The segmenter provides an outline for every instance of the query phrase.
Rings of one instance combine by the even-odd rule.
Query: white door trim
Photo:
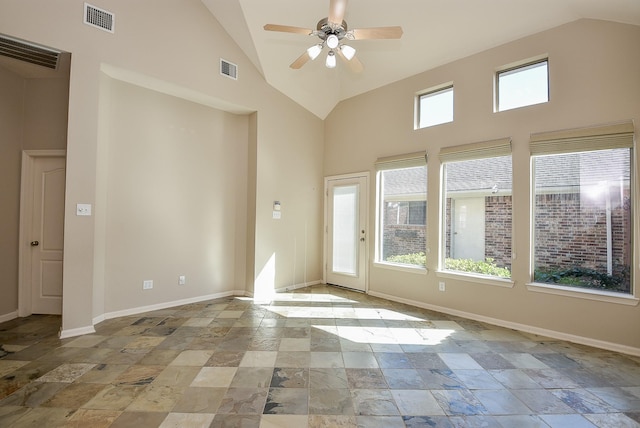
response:
[[[30,223],[27,219],[32,215],[33,207],[33,190],[32,175],[35,159],[45,157],[66,157],[66,150],[23,150],[22,155],[21,188],[20,199],[19,254],[18,291],[18,317],[24,317],[32,314],[31,279],[30,253],[31,249],[29,242],[29,233]]]
[[[365,264],[361,267],[364,275],[364,279],[365,293],[368,293],[369,277],[369,252],[371,232],[369,228],[369,197],[370,174],[367,170],[366,172],[352,173],[324,177],[324,214],[323,237],[323,283],[326,284],[328,263],[328,223],[329,225],[328,201],[329,181],[359,178],[365,178],[365,190],[360,194],[364,201],[364,205],[367,211],[365,217],[365,223],[364,227],[367,232],[367,241],[365,247]]]

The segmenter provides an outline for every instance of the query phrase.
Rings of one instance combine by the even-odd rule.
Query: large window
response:
[[[534,189],[533,195],[534,227],[534,241],[533,274],[535,282],[586,289],[631,293],[632,239],[632,213],[631,169],[633,124],[625,128],[624,126],[561,132],[560,138],[552,133],[532,138],[531,151],[533,155]]]
[[[443,202],[442,259],[440,265],[441,270],[483,276],[506,278],[511,278],[512,194],[512,168],[510,138],[493,141],[446,148],[441,151],[440,156],[443,166]]]
[[[446,87],[431,91],[418,95],[417,104],[417,128],[423,128],[454,121],[453,120],[453,86]]]
[[[497,111],[503,111],[525,106],[548,102],[549,98],[548,69],[548,62],[547,59],[504,70],[497,73],[496,78]]]
[[[427,170],[425,157],[424,153],[412,154],[380,159],[376,162],[378,191],[377,203],[378,207],[376,246],[376,262],[425,268],[426,264],[426,232],[427,218],[426,214]]]

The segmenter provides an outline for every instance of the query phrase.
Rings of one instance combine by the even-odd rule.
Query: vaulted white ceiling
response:
[[[201,0],[261,72],[268,83],[319,117],[324,119],[340,101],[478,52],[581,18],[599,19],[640,25],[640,0],[349,0],[344,18],[350,29],[400,25],[405,32],[400,40],[366,40],[349,42],[357,51],[356,55],[364,65],[364,71],[356,75],[340,60],[335,69],[327,69],[324,64],[325,51],[314,61],[310,61],[299,70],[290,69],[289,65],[309,47],[318,41],[318,37],[265,31],[262,27],[268,23],[315,29],[318,21],[328,15],[330,0]]]

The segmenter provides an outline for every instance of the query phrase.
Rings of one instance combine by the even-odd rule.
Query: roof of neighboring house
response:
[[[609,150],[575,153],[558,156],[541,156],[535,157],[534,165],[536,169],[536,188],[542,188],[547,189],[559,187],[573,187],[589,185],[597,185],[603,182],[613,182],[618,183],[622,180],[630,181],[630,158],[629,151],[617,149]]]
[[[496,158],[471,160],[460,162],[454,162],[446,164],[445,172],[446,176],[447,192],[460,192],[484,190],[485,191],[490,191],[495,188],[496,191],[511,190],[512,184],[512,164],[510,156],[494,157]]]
[[[385,195],[387,198],[395,196],[406,195],[421,195],[426,198],[427,176],[426,167],[415,167],[411,168],[388,170],[384,170],[384,181]]]
[[[618,183],[622,180],[630,181],[630,156],[628,151],[616,149],[548,156],[536,156],[534,162],[538,173],[536,177],[536,188],[549,190],[592,185],[597,185],[603,182],[613,182]],[[447,192],[466,192],[483,191],[502,194],[506,191],[511,192],[512,163],[509,156],[448,163],[446,167]],[[426,170],[421,167],[384,171],[385,196],[389,198],[413,195],[424,196],[427,182]],[[488,160],[492,164],[491,169],[492,173],[488,174]]]

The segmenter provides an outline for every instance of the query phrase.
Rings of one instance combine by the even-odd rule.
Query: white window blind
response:
[[[531,155],[540,155],[566,153],[608,149],[627,148],[633,148],[634,128],[633,122],[627,121],[620,123],[584,128],[538,133],[531,134],[530,143],[530,151]]]
[[[511,137],[488,141],[448,147],[441,148],[439,155],[441,162],[449,162],[488,158],[511,155]]]
[[[423,166],[427,164],[427,152],[415,152],[413,153],[405,154],[379,158],[375,161],[375,168],[379,171],[384,170],[408,168]]]

